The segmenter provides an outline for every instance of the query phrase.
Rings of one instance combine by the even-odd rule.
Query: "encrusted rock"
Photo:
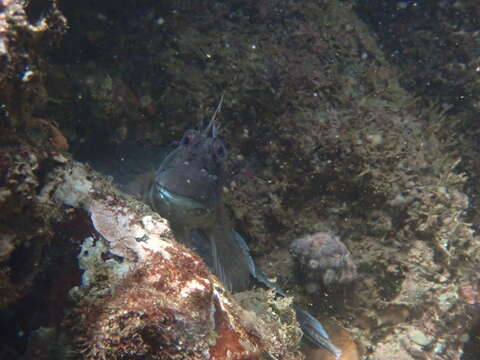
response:
[[[321,232],[311,235],[307,235],[292,242],[290,249],[300,264],[308,283],[314,283],[310,288],[314,289],[316,284],[322,283],[327,286],[333,283],[347,283],[353,281],[357,275],[357,270],[351,254],[347,248],[338,237],[331,233],[325,232]]]
[[[173,239],[167,223],[145,206],[115,194],[81,164],[69,163],[66,167],[51,175],[51,184],[47,187],[57,200],[76,206],[82,206],[89,212],[92,223],[97,233],[85,239],[79,258],[84,273],[82,285],[70,292],[79,303],[64,325],[68,328],[74,328],[73,335],[79,342],[85,354],[85,359],[120,359],[138,357],[153,359],[259,359],[265,353],[276,359],[302,359],[297,349],[299,338],[286,336],[286,329],[279,328],[249,311],[243,310],[209,271],[201,258]]]

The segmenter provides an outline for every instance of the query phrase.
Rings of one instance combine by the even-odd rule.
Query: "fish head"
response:
[[[178,145],[163,161],[156,172],[154,182],[150,191],[150,202],[159,214],[169,220],[176,223],[187,223],[192,226],[197,222],[205,221],[222,203],[222,191],[225,168],[225,161],[227,157],[227,152],[224,142],[217,135],[216,127],[213,121],[202,131],[190,129],[186,131]]]

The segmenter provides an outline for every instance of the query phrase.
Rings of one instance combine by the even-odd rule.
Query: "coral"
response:
[[[312,235],[308,235],[293,241],[290,247],[292,253],[299,263],[302,269],[302,273],[306,280],[307,284],[307,288],[310,288],[313,294],[318,287],[322,283],[327,286],[336,283],[344,284],[353,281],[357,276],[357,269],[351,254],[345,245],[341,241],[339,237],[327,232],[320,232]]]

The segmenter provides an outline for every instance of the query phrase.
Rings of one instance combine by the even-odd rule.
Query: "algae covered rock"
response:
[[[84,159],[85,152],[99,156],[114,146],[129,142],[161,146],[179,138],[179,133],[200,123],[224,92],[226,100],[218,121],[230,154],[224,195],[237,229],[247,240],[255,259],[264,273],[316,315],[324,315],[351,333],[364,357],[375,358],[475,359],[478,350],[479,294],[478,183],[479,172],[478,139],[478,5],[473,1],[456,2],[260,1],[111,1],[93,2],[11,0],[0,3],[0,118],[0,301],[3,338],[2,353],[16,359],[45,353],[45,358],[80,358],[145,356],[204,357],[238,351],[238,356],[296,358],[297,329],[288,305],[259,290],[246,296],[260,301],[245,311],[205,269],[198,257],[174,242],[165,223],[146,206],[120,194],[106,178],[70,158]],[[328,255],[320,242],[310,248],[306,234],[327,234],[335,251]],[[70,327],[61,337],[54,329]],[[339,286],[332,280],[347,281],[348,286]],[[288,250],[296,240],[295,256]]]
[[[357,270],[351,253],[335,234],[325,232],[305,236],[295,240],[290,246],[290,250],[297,259],[303,271],[305,277],[310,284],[306,286],[312,289],[322,282],[327,286],[333,283],[348,283],[356,279],[357,275]]]

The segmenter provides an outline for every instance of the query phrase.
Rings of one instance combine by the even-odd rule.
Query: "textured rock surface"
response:
[[[32,111],[45,105],[48,96],[45,87],[45,81],[48,63],[45,58],[46,52],[59,42],[62,36],[67,31],[67,21],[58,8],[57,0],[47,1],[28,2],[17,0],[5,0],[0,3],[0,85],[2,89],[0,100],[2,105],[1,112],[3,120],[14,125],[21,126],[30,119]]]
[[[283,328],[256,318],[255,313],[243,310],[209,271],[199,257],[173,239],[167,223],[141,203],[131,202],[114,193],[98,179],[93,179],[85,167],[77,163],[70,163],[65,168],[50,174],[51,181],[44,188],[58,201],[76,207],[82,206],[89,214],[96,233],[93,238],[84,239],[90,244],[80,254],[84,277],[88,274],[88,282],[71,290],[71,294],[78,302],[72,314],[67,318],[65,327],[74,329],[73,339],[79,342],[86,359],[145,357],[152,359],[257,359],[265,354],[278,359],[302,359],[297,349],[298,339],[285,336]],[[293,317],[291,326],[297,326]],[[97,247],[104,251],[93,251]]]
[[[373,2],[333,1],[154,2],[148,1],[106,1],[95,3],[64,1],[60,3],[71,29],[56,52],[51,47],[65,30],[65,19],[58,11],[56,1],[37,2],[3,1],[0,20],[2,65],[1,94],[0,211],[1,215],[0,266],[2,321],[7,346],[1,352],[15,358],[38,351],[63,317],[62,311],[69,291],[84,308],[103,309],[95,329],[102,329],[107,319],[117,319],[118,304],[129,301],[129,292],[117,293],[109,284],[110,276],[126,273],[129,262],[150,261],[136,235],[150,234],[142,220],[149,212],[143,205],[125,200],[88,170],[86,181],[59,192],[50,174],[70,163],[66,145],[75,156],[101,151],[103,142],[109,145],[129,141],[163,144],[173,140],[213,109],[223,91],[226,99],[221,115],[222,133],[231,151],[226,197],[239,229],[248,239],[257,261],[269,277],[302,300],[313,314],[326,314],[348,330],[368,358],[441,359],[473,359],[478,350],[479,319],[478,298],[479,240],[474,231],[478,226],[478,96],[476,15],[479,7],[474,1],[422,3],[416,9],[406,2],[407,9],[381,9],[382,19],[404,19],[375,34],[353,11],[364,12]],[[347,287],[334,287],[309,294],[296,272],[288,247],[295,238],[319,232],[335,232],[347,245],[357,266],[357,279]],[[123,241],[109,231],[109,220],[132,233]],[[109,213],[111,204],[134,212],[134,220]],[[111,197],[77,199],[90,186]],[[393,47],[402,46],[402,56],[390,51],[381,36],[393,34]],[[96,210],[94,218],[84,210],[60,204],[57,200]],[[212,284],[205,286],[204,299],[214,299]],[[103,294],[98,304],[90,304],[84,299]],[[94,272],[89,252],[98,253]],[[88,291],[80,286],[82,279],[91,285]],[[200,338],[203,348],[210,346],[206,338]],[[142,277],[143,285],[156,278]],[[140,303],[130,302],[134,313]],[[88,348],[91,354],[99,350],[93,345]],[[47,348],[46,353],[66,352]],[[47,66],[46,49],[51,51]]]
[[[40,182],[39,172],[45,171],[54,164],[62,161],[55,144],[48,144],[52,131],[57,130],[53,125],[43,128],[44,124],[31,124],[31,113],[35,107],[44,104],[46,92],[44,85],[47,64],[44,51],[59,41],[66,28],[66,20],[58,9],[56,1],[44,2],[38,6],[15,0],[8,0],[0,2],[0,138],[1,142],[0,165],[0,215],[2,222],[0,245],[0,308],[17,300],[30,290],[37,274],[42,270],[38,266],[50,231],[51,207],[35,199]],[[30,130],[35,129],[35,138],[38,142],[28,142],[20,140],[15,134],[17,130],[27,126]],[[17,264],[24,258],[28,259],[25,264]]]
[[[331,233],[323,232],[313,234],[302,237],[292,242],[290,250],[300,265],[302,274],[305,278],[307,289],[312,293],[317,292],[318,287],[323,284],[327,286],[337,283],[342,284],[350,283],[357,278],[357,269],[350,252],[337,236]]]

